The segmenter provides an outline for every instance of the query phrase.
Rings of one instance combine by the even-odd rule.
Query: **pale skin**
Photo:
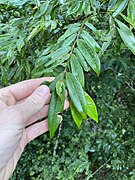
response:
[[[48,77],[43,78],[28,80],[9,86],[5,88],[0,89],[0,180],[8,180],[13,172],[22,153],[25,147],[29,142],[47,131],[48,131],[48,123],[46,118],[43,121],[35,123],[38,120],[42,118],[47,117],[49,104],[51,95],[48,87],[40,84],[44,81],[51,81],[55,78]],[[69,103],[66,99],[64,109],[66,109],[69,107]]]

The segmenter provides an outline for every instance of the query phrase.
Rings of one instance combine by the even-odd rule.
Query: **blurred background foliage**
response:
[[[29,144],[26,148],[11,179],[12,180],[22,180],[26,179],[39,180],[51,180],[55,179],[66,180],[110,179],[127,180],[135,180],[135,103],[135,65],[135,61],[134,50],[127,44],[122,41],[113,18],[116,17],[134,32],[135,26],[133,12],[135,12],[134,0],[125,1],[87,0],[82,1],[60,0],[45,1],[37,0],[15,0],[11,1],[7,0],[0,0],[0,86],[2,87],[27,79],[49,75],[52,76],[59,74],[61,66],[52,72],[46,72],[43,65],[36,67],[36,62],[47,47],[53,48],[54,44],[63,34],[69,25],[76,23],[82,23],[83,20],[93,14],[88,23],[92,24],[89,30],[92,36],[100,45],[105,52],[101,50],[101,72],[99,78],[91,71],[85,73],[85,89],[95,101],[99,115],[99,123],[97,124],[89,119],[82,124],[80,129],[78,129],[72,119],[69,110],[63,114],[62,128],[57,132],[52,140],[49,139],[49,133],[46,133]],[[58,145],[55,151],[56,143],[58,141]],[[132,5],[133,11],[129,5]]]

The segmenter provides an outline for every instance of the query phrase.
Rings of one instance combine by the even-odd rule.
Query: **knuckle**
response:
[[[35,97],[34,97],[32,98],[31,99],[32,105],[36,107],[40,107],[41,106],[41,102],[39,98]]]

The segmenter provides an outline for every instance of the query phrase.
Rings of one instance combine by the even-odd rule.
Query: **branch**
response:
[[[59,138],[61,133],[62,127],[62,121],[59,126],[58,134],[56,140],[53,152],[53,157],[51,165],[52,164],[53,166],[55,159],[56,153],[57,147],[58,149]]]
[[[95,172],[91,174],[91,178],[93,176],[101,169],[112,159],[110,157],[105,163],[98,168]]]

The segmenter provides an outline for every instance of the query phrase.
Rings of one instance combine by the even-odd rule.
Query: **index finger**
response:
[[[6,87],[2,89],[0,89],[1,92],[8,91],[10,91],[16,100],[16,101],[21,100],[29,96],[42,82],[46,81],[50,82],[54,80],[56,78],[52,77],[45,77],[41,78],[28,80],[23,81],[13,85]]]

